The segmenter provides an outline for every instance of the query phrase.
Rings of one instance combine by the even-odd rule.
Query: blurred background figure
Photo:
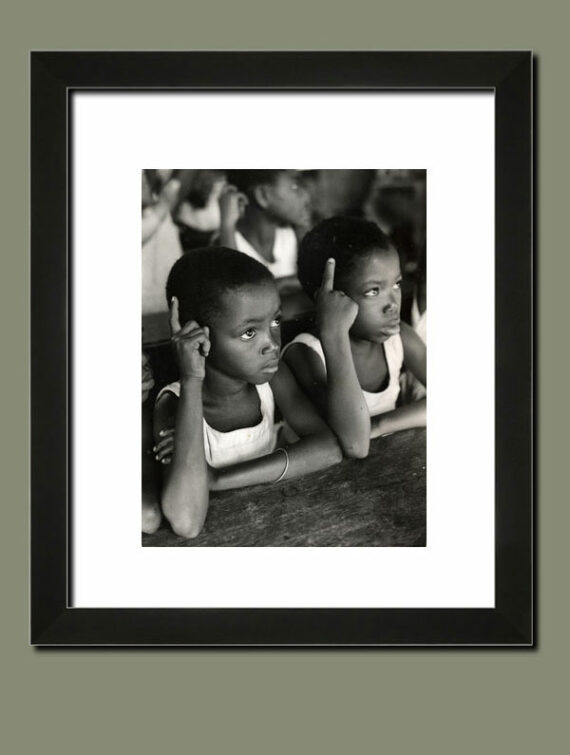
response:
[[[213,236],[220,231],[220,195],[226,182],[224,170],[188,170],[182,172],[181,186],[178,203],[174,211],[174,218],[179,230],[180,242],[184,252],[197,248],[208,246],[212,242]]]
[[[354,217],[363,217],[365,204],[368,198],[375,180],[376,171],[372,170],[303,170],[301,174],[304,185],[310,197],[311,215],[311,228],[321,221],[330,217],[344,215]]]
[[[142,201],[142,296],[143,342],[151,342],[159,340],[167,334],[168,309],[165,294],[166,280],[171,267],[182,252],[178,230],[172,218],[172,212],[178,202],[181,183],[179,172],[168,169],[154,170],[148,169],[142,171],[141,197]]]
[[[177,228],[172,219],[171,212],[177,203],[181,182],[173,170],[142,170],[142,311],[143,315],[167,311],[167,305],[164,294],[167,276],[173,264],[182,252]]]
[[[390,238],[399,251],[403,273],[413,274],[417,268],[426,243],[426,170],[385,169],[377,171],[364,207],[364,213],[368,219],[375,221]]]

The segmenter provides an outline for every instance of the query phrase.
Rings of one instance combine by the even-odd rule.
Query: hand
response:
[[[228,227],[235,227],[245,208],[248,202],[247,197],[242,193],[238,191],[236,187],[228,184],[222,190],[219,196],[219,201],[221,217],[221,225]]]
[[[163,187],[160,193],[160,197],[172,208],[176,204],[181,186],[181,181],[177,178],[170,178]]]
[[[148,397],[149,394],[155,383],[152,374],[148,357],[143,351],[142,356],[142,403],[144,403]]]
[[[179,367],[181,383],[186,379],[194,379],[203,380],[205,376],[205,361],[210,349],[209,330],[208,326],[201,327],[194,321],[190,321],[181,328],[179,326],[178,303],[177,298],[173,296],[170,313],[170,326],[172,334],[171,341],[175,348]]]
[[[174,440],[175,428],[170,428],[168,429],[161,430],[159,434],[161,438],[153,448],[153,452],[155,453],[155,459],[162,464],[170,464],[172,460],[172,456],[174,448]]]
[[[325,338],[329,335],[334,336],[340,333],[347,335],[358,314],[358,306],[356,302],[344,293],[334,289],[335,260],[331,258],[326,263],[321,285],[316,298],[316,318],[320,334]]]

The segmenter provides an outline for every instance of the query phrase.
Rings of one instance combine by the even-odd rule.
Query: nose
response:
[[[391,289],[389,295],[389,299],[383,308],[383,314],[395,314],[399,311],[399,307],[401,299],[401,295],[400,290]]]
[[[266,337],[263,342],[262,347],[262,355],[268,356],[274,354],[276,357],[279,353],[280,345],[280,339],[276,337],[271,331],[267,333]]]
[[[397,313],[398,309],[398,305],[395,301],[391,301],[385,305],[382,310],[384,314],[393,314]]]

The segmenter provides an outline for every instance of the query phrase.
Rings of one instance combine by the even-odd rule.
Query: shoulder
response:
[[[306,333],[300,334],[283,349],[282,354],[282,358],[297,374],[297,369],[304,365],[308,366],[312,372],[325,373],[325,361],[324,354],[320,340],[312,334]]]
[[[412,327],[405,323],[402,323],[401,332],[401,337],[403,348],[404,363],[425,387],[426,384],[426,347],[424,343]]]
[[[291,350],[296,351],[300,345],[303,350],[311,351],[319,355],[324,359],[324,354],[321,342],[316,336],[308,332],[303,332],[299,334],[289,343],[282,349],[282,357]]]
[[[425,350],[425,345],[414,329],[409,324],[402,321],[400,325],[400,335],[403,348],[405,353],[409,351]]]

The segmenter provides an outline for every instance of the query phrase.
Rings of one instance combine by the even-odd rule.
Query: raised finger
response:
[[[179,311],[179,304],[177,296],[173,296],[171,300],[169,319],[170,330],[171,336],[176,334],[180,330]]]
[[[321,290],[325,292],[329,292],[333,290],[334,286],[335,262],[335,258],[329,258],[326,262],[321,285]]]
[[[204,330],[205,339],[202,343],[201,351],[203,356],[207,357],[210,351],[211,343],[209,337],[209,326],[204,326],[203,330]]]
[[[191,320],[193,321],[189,321],[174,335],[172,340],[183,340],[194,337],[199,335],[203,335],[204,331],[202,327],[195,321]]]

